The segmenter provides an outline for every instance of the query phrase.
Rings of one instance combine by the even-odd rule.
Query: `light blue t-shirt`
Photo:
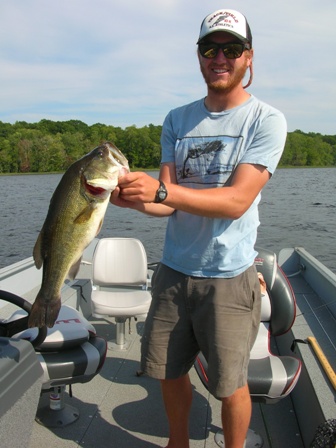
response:
[[[218,187],[222,188],[237,165],[241,163],[258,164],[266,167],[271,174],[274,172],[283,151],[287,132],[286,120],[281,112],[251,96],[246,102],[235,108],[219,113],[211,113],[206,109],[203,99],[173,110],[167,116],[164,122],[161,139],[162,151],[162,163],[175,162],[178,184],[190,188],[198,189]],[[235,220],[203,217],[177,210],[169,217],[163,254],[162,262],[173,269],[189,275],[203,277],[232,277],[237,276],[253,264],[256,253],[254,249],[259,223],[258,206],[260,199],[260,194],[241,218]]]

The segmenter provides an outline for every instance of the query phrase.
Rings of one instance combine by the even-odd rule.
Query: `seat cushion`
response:
[[[92,300],[92,311],[94,315],[106,315],[116,317],[131,317],[145,314],[148,312],[151,301],[151,293],[146,290],[113,290],[109,291],[93,290],[91,298]]]
[[[99,372],[103,365],[106,356],[107,344],[103,338],[92,336],[89,340],[83,343],[79,346],[57,352],[44,352],[36,353],[44,372],[42,389],[47,390],[54,386],[65,385],[75,383],[84,383],[89,381]]]
[[[259,396],[272,399],[277,399],[282,397],[288,395],[296,383],[301,368],[301,364],[299,360],[293,357],[287,356],[278,356],[271,353],[269,345],[270,343],[270,324],[265,322],[261,322],[259,328],[256,340],[251,351],[250,360],[248,367],[248,382],[250,390],[250,394],[255,397]]]
[[[278,356],[271,353],[269,345],[270,340],[269,323],[261,322],[259,328],[257,338],[251,351],[248,369],[248,377],[247,381],[249,386],[250,394],[255,401],[274,402],[288,395],[294,387],[299,377],[301,369],[301,361],[295,357],[289,356]],[[205,387],[208,388],[208,380],[207,376],[208,364],[201,352],[195,362],[195,367],[198,374]]]
[[[84,342],[89,340],[90,334],[94,334],[96,333],[93,325],[88,322],[86,318],[75,309],[66,305],[62,305],[57,319],[53,328],[48,328],[47,338],[46,338],[39,348],[40,351],[47,351],[67,349],[81,344]],[[37,328],[30,328],[15,335],[17,338],[32,340],[36,338],[38,332]],[[9,319],[14,320],[22,316],[23,313],[26,314],[26,312],[22,310],[18,310]]]
[[[146,285],[147,281],[147,257],[145,249],[140,240],[133,238],[103,238],[99,240],[94,253],[92,265],[92,276],[93,284],[102,286],[105,285]]]
[[[301,362],[296,358],[289,356],[276,356],[269,353],[269,356],[261,359],[251,359],[248,368],[248,383],[251,396],[256,400],[259,396],[264,402],[268,399],[276,400],[284,397],[288,395],[294,387],[298,379],[301,368]]]
[[[261,314],[260,321],[262,322],[266,322],[270,321],[271,317],[271,303],[270,298],[267,292],[266,290],[266,292],[261,294]]]

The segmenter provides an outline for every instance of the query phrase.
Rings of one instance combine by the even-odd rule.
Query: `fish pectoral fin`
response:
[[[43,263],[42,250],[41,251],[42,245],[43,231],[43,227],[41,231],[42,232],[40,232],[34,247],[33,252],[33,256],[35,265],[37,269],[40,269],[42,267]]]
[[[79,270],[82,257],[80,257],[80,259],[72,265],[68,272],[67,276],[70,280],[74,280]]]
[[[91,203],[75,218],[74,223],[77,224],[82,224],[87,222],[90,220],[95,208],[94,204]]]

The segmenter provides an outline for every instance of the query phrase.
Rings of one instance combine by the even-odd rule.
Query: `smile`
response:
[[[213,69],[213,72],[219,74],[229,73],[228,72],[229,70],[227,69]]]

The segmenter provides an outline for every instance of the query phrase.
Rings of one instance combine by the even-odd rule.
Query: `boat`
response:
[[[57,321],[67,327],[76,322],[85,334],[76,336],[87,363],[78,362],[78,381],[67,380],[62,384],[49,384],[45,377],[50,364],[57,368],[58,364],[71,361],[63,354],[69,349],[77,359],[79,349],[61,332],[49,330],[54,336],[46,335],[51,348],[41,349],[43,342],[33,346],[38,330],[27,338],[23,329],[21,338],[4,336],[2,330],[15,315],[12,322],[24,320],[41,284],[42,272],[36,269],[32,257],[0,269],[0,371],[0,439],[2,448],[79,447],[153,448],[166,446],[168,430],[162,404],[159,382],[143,375],[139,368],[141,336],[146,315],[124,321],[114,317],[92,314],[93,271],[92,267],[97,246],[101,240],[95,239],[84,252],[79,272],[74,281],[66,281],[62,290],[62,312]],[[336,338],[336,275],[303,248],[283,248],[276,256],[276,274],[286,281],[285,289],[295,296],[295,320],[289,331],[280,336],[272,337],[270,344],[271,352],[297,359],[300,367],[294,386],[285,397],[274,404],[266,400],[254,400],[250,431],[258,436],[253,445],[246,441],[246,446],[287,448],[314,447],[334,447],[336,408],[335,402]],[[195,367],[190,373],[193,386],[193,403],[190,421],[190,446],[194,448],[224,446],[220,435],[220,401],[211,396]],[[154,266],[148,264],[146,289],[150,290],[150,281]],[[22,310],[8,300],[12,297],[22,298]],[[61,343],[56,337],[61,334]]]

